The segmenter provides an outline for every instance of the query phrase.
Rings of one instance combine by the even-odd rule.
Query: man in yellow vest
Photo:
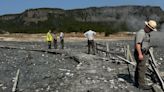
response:
[[[48,44],[48,49],[51,49],[51,44],[53,40],[53,37],[51,33],[51,30],[49,30],[46,36],[46,40]]]

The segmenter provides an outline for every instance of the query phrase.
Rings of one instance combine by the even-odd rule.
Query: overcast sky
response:
[[[22,12],[26,10],[26,9],[37,8],[44,8],[42,7],[50,8],[54,8],[71,9],[82,8],[93,7],[97,7],[110,6],[127,5],[145,5],[143,6],[147,5],[154,6],[160,6],[164,11],[164,0],[0,0],[0,15],[7,14],[21,13]]]

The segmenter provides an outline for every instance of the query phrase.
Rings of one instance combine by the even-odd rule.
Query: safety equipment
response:
[[[48,32],[46,38],[47,43],[49,41],[53,41],[53,37],[51,33],[52,32]]]
[[[152,20],[147,21],[149,22],[145,21],[145,23],[148,27],[154,31],[157,31],[156,26],[157,28],[157,24],[156,21]]]

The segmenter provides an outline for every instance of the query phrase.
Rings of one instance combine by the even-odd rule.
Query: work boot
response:
[[[152,86],[144,85],[140,86],[138,86],[139,89],[146,90],[151,90],[152,88]]]

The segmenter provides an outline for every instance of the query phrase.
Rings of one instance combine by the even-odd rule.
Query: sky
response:
[[[70,9],[84,8],[91,7],[95,7],[112,6],[129,5],[140,5],[147,6],[145,5],[154,6],[160,6],[164,11],[164,0],[0,0],[0,15],[9,14],[14,14],[23,12],[27,9],[36,8],[59,8],[67,10]]]

